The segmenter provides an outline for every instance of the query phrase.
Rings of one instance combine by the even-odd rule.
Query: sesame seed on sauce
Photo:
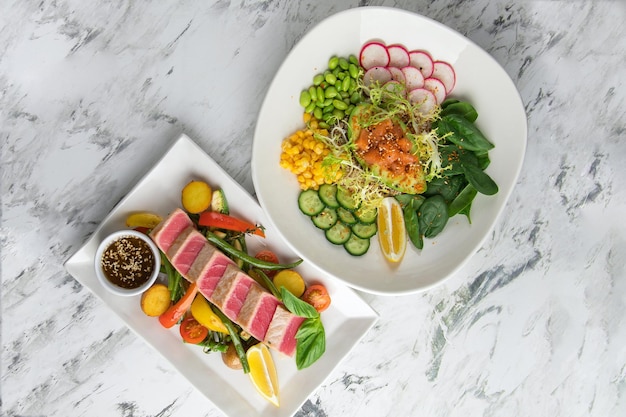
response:
[[[133,236],[125,236],[111,243],[105,250],[102,256],[101,265],[105,275],[109,281],[118,286],[123,288],[130,289],[137,288],[146,282],[152,274],[155,265],[154,256],[149,246],[142,240]]]

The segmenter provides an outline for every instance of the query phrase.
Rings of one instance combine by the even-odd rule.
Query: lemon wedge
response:
[[[246,354],[250,369],[249,376],[254,386],[263,397],[276,406],[279,407],[279,390],[277,374],[271,354],[268,348],[265,344],[259,343],[249,348]]]
[[[393,197],[385,197],[382,201],[378,211],[377,223],[380,248],[383,254],[388,261],[395,263],[401,261],[405,253],[407,244],[407,235],[402,208],[399,202]]]

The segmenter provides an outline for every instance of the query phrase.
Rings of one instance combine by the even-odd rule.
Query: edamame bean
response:
[[[324,80],[324,75],[322,74],[318,74],[314,76],[313,80],[313,84],[316,86],[320,85]]]
[[[311,97],[308,91],[307,90],[303,90],[301,93],[299,101],[300,101],[300,105],[305,108],[308,107],[312,100],[311,101]]]
[[[331,73],[330,73],[325,76],[325,81],[330,84],[333,85],[336,83],[337,79],[335,75]]]
[[[315,102],[311,101],[307,107],[305,108],[305,112],[308,113],[312,113],[316,107],[316,103]]]
[[[356,104],[360,102],[361,100],[361,95],[357,92],[353,92],[351,96],[350,97],[350,101],[352,104]]]
[[[308,91],[312,101],[317,101],[318,97],[317,96],[317,91],[315,87],[311,86],[312,87],[309,87]]]
[[[337,96],[338,94],[338,93],[337,89],[333,86],[328,86],[324,91],[325,98],[333,98]]]
[[[323,114],[325,114],[332,113],[335,109],[333,105],[331,104],[329,105],[324,107],[323,110]]]
[[[333,103],[333,99],[332,98],[328,98],[323,101],[324,107],[324,108],[331,105]]]
[[[321,108],[320,107],[316,107],[313,114],[314,114],[314,117],[319,120],[320,118],[321,120],[323,116],[323,112]]]
[[[339,57],[339,66],[344,70],[348,69],[349,65],[349,61],[345,58],[341,57],[340,59]]]
[[[329,59],[328,68],[331,70],[333,70],[338,66],[339,62],[339,58],[336,56],[334,56]]]
[[[349,73],[351,77],[355,79],[358,77],[358,73],[359,71],[357,65],[351,63],[348,68]]]
[[[325,97],[324,92],[324,91],[321,86],[319,86],[316,88],[316,92],[317,98],[319,101],[323,101]]]
[[[349,75],[342,80],[342,91],[347,92],[350,86],[350,81],[351,79]]]
[[[332,113],[333,115],[334,116],[338,118],[336,119],[343,119],[345,115],[344,111],[343,111],[339,109],[335,108]]]
[[[348,106],[344,101],[336,99],[335,98],[332,102],[333,106],[337,109],[342,110],[346,110]]]
[[[352,54],[349,57],[349,62],[355,65],[359,65],[359,62],[356,56]]]
[[[318,123],[318,127],[324,129],[328,129],[330,127],[329,124],[323,121],[321,121]]]

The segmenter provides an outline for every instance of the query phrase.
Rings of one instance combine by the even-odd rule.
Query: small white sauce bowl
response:
[[[137,231],[128,229],[115,232],[109,235],[101,242],[96,251],[95,256],[94,263],[96,275],[101,285],[111,293],[122,296],[133,296],[141,294],[153,285],[158,277],[161,264],[160,252],[152,240],[145,234]],[[150,277],[144,284],[136,288],[129,289],[120,287],[109,281],[104,272],[101,265],[101,260],[104,252],[113,242],[124,237],[135,237],[145,242],[153,253],[154,261],[154,268]]]

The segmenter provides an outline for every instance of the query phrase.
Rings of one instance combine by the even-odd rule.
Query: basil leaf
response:
[[[466,207],[470,206],[473,200],[477,194],[477,190],[470,184],[467,184],[464,188],[450,204],[448,207],[448,212],[449,218],[457,214],[462,212]]]
[[[295,296],[284,287],[281,287],[280,291],[281,291],[282,300],[285,306],[289,311],[295,315],[302,317],[309,318],[318,318],[319,314],[314,307],[304,301],[300,299]]]
[[[450,114],[441,118],[437,125],[437,131],[440,136],[449,135],[445,137],[451,142],[469,151],[484,151],[492,149],[494,146],[474,124],[466,119],[462,116],[457,114]]]
[[[320,358],[325,351],[326,344],[325,341],[325,331],[323,326],[319,317],[314,319],[306,319],[301,325],[296,335],[297,344],[296,351],[296,363],[298,370],[304,369],[312,364]]]
[[[442,231],[447,223],[449,217],[447,205],[443,197],[439,195],[435,195],[425,200],[419,209],[418,213],[420,233],[426,238],[434,237]]]
[[[492,195],[498,193],[498,187],[491,177],[483,171],[477,166],[471,165],[467,165],[463,164],[463,169],[464,169],[466,178],[471,185],[479,192],[486,195]]]

